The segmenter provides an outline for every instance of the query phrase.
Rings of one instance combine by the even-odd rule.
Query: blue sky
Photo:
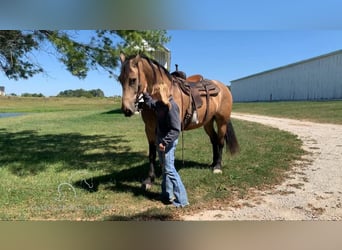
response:
[[[145,0],[141,1],[131,0],[117,0],[113,1],[105,0],[61,0],[57,1],[35,0],[3,0],[0,10],[0,28],[21,29],[43,28],[58,29],[96,29],[100,28],[119,29],[144,29],[148,28],[171,29],[201,29],[206,30],[210,29],[259,30],[270,29],[274,30],[283,29],[342,29],[342,1],[338,0],[245,0],[205,0],[201,1],[195,0]]]
[[[189,75],[198,73],[210,79],[217,79],[229,85],[231,81],[245,76],[313,57],[334,51],[342,49],[342,30],[254,30],[250,31],[246,30],[167,30],[172,40],[166,45],[171,51],[171,72],[175,69],[173,64],[178,63],[180,70],[184,71]],[[85,80],[80,80],[74,77],[51,55],[41,52],[35,55],[37,59],[44,68],[48,74],[38,75],[28,80],[10,81],[1,74],[0,79],[0,85],[5,85],[7,94],[14,93],[18,95],[26,92],[31,93],[42,93],[46,96],[53,96],[64,90],[82,88],[87,90],[100,88],[104,91],[106,96],[121,95],[121,86],[115,79],[109,78],[105,72],[92,71]]]
[[[229,85],[231,81],[252,74],[342,49],[342,0],[311,1],[313,0],[241,0],[179,1],[161,1],[149,0],[139,1],[129,0],[105,1],[79,0],[69,1],[63,0],[55,2],[39,0],[33,1],[18,0],[14,1],[6,1],[0,10],[0,29],[68,29],[72,30],[111,29],[166,29],[172,40],[166,45],[171,51],[171,72],[176,62],[187,75],[201,74],[205,77],[219,80]],[[34,55],[37,60],[46,70],[46,74],[36,76],[28,80],[10,81],[0,72],[0,86],[5,85],[7,93],[21,94],[26,92],[33,93],[42,93],[46,96],[53,96],[66,89],[102,89],[106,96],[121,95],[121,85],[102,72],[92,71],[85,80],[80,80],[70,75],[54,57],[41,51]]]

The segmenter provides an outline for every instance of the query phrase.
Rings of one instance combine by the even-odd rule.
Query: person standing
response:
[[[157,118],[156,140],[159,160],[160,164],[162,167],[162,201],[167,204],[172,204],[177,207],[183,207],[189,205],[186,189],[174,165],[176,147],[178,142],[178,138],[181,130],[181,125],[178,105],[175,102],[166,84],[160,83],[153,88],[151,95],[145,91],[143,93],[143,98],[146,105],[156,112]]]

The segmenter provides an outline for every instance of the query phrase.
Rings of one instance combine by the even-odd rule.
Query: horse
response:
[[[203,126],[206,133],[209,137],[212,145],[213,159],[211,166],[213,173],[222,173],[222,151],[226,140],[227,150],[233,155],[239,151],[239,146],[230,117],[233,103],[232,95],[228,87],[218,80],[209,80],[205,79],[200,75],[195,75],[183,80],[179,75],[185,76],[185,74],[171,73],[168,70],[155,60],[140,54],[128,56],[120,53],[121,71],[118,79],[122,86],[122,102],[121,109],[126,117],[130,117],[137,111],[139,100],[143,91],[152,92],[153,87],[159,84],[167,84],[171,94],[179,107],[181,126],[182,131],[195,129]],[[142,187],[146,189],[150,188],[155,179],[156,149],[156,114],[143,103],[141,110],[141,114],[145,127],[145,132],[149,146],[149,169],[148,176],[142,183]],[[199,95],[200,90],[199,86],[205,85],[206,91]],[[208,89],[214,89],[214,95],[210,94]],[[184,85],[188,85],[188,94],[185,89]],[[216,123],[217,131],[215,131],[214,122]],[[200,106],[195,103],[200,101]]]

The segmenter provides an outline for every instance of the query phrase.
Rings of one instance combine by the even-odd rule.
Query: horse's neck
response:
[[[163,83],[167,85],[169,88],[171,94],[172,88],[172,82],[168,76],[165,72],[163,68],[160,68],[160,66],[154,64],[150,65],[150,67],[147,66],[147,62],[145,62],[144,67],[145,65],[145,69],[144,72],[147,79],[148,85],[148,89],[151,90],[152,90],[153,86]]]
[[[161,84],[166,84],[168,87],[170,91],[171,94],[172,88],[172,82],[167,75],[163,73],[161,74],[156,74],[156,79],[154,80],[148,81],[149,83],[149,88],[151,88],[156,85]],[[151,83],[153,84],[150,84]]]

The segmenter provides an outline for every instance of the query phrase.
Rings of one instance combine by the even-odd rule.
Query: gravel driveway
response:
[[[233,113],[232,117],[238,119],[255,122],[274,127],[296,134],[303,142],[303,147],[308,153],[293,169],[286,180],[272,190],[264,191],[254,191],[250,197],[245,200],[238,200],[236,205],[218,210],[208,210],[192,215],[187,215],[182,218],[185,220],[342,220],[342,125],[324,124],[289,119],[277,118],[255,115]]]

